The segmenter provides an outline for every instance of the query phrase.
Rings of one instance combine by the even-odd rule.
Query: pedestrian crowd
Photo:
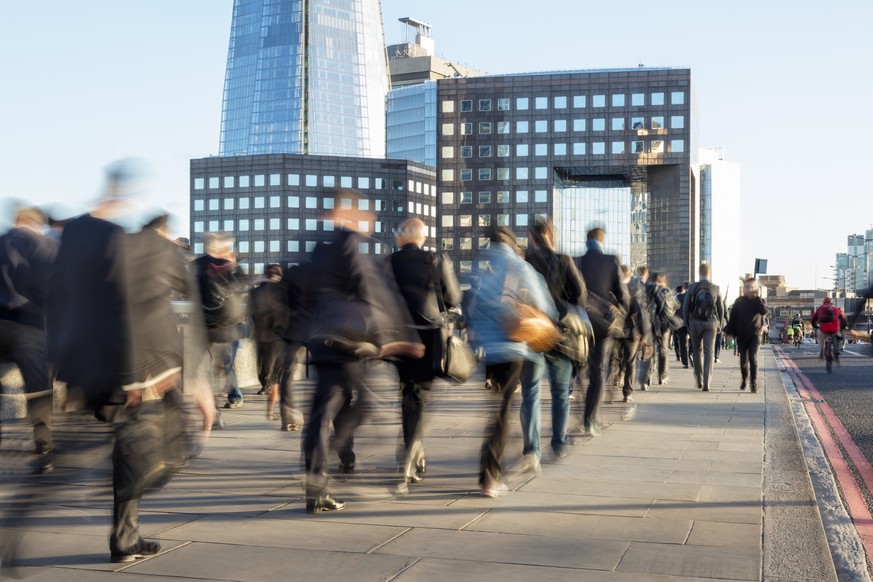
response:
[[[767,308],[750,278],[729,313],[707,264],[700,265],[698,281],[671,289],[663,273],[639,267],[634,274],[605,248],[606,230],[596,227],[587,232],[586,253],[576,258],[559,253],[556,230],[549,220],[536,217],[523,250],[511,228],[493,227],[481,258],[487,268],[463,291],[449,256],[427,249],[428,228],[414,217],[396,227],[396,252],[376,259],[359,251],[373,229],[375,217],[362,194],[345,189],[335,193],[334,208],[323,219],[334,225],[330,239],[315,246],[308,263],[292,266],[268,265],[253,286],[236,260],[233,237],[226,233],[207,233],[203,255],[190,261],[184,249],[168,238],[166,213],[134,211],[129,191],[137,177],[126,161],[110,166],[104,195],[92,211],[54,225],[36,208],[18,208],[14,227],[0,238],[0,355],[19,366],[25,383],[39,472],[52,471],[52,386],[55,379],[66,382],[69,396],[113,426],[113,521],[109,543],[112,562],[127,562],[160,552],[159,543],[142,539],[139,532],[139,501],[146,490],[158,488],[204,444],[186,428],[193,412],[202,433],[225,427],[222,416],[247,405],[233,365],[248,324],[256,346],[259,393],[267,395],[266,419],[288,433],[302,431],[306,512],[341,511],[346,505],[330,493],[330,472],[356,472],[355,432],[371,407],[366,372],[371,361],[386,360],[395,366],[401,408],[395,494],[403,495],[425,475],[424,415],[435,378],[461,383],[473,376],[476,352],[495,403],[481,446],[478,479],[482,495],[496,498],[505,490],[503,460],[512,421],[513,402],[519,392],[524,472],[541,472],[541,390],[548,377],[551,419],[549,459],[565,456],[572,434],[599,437],[598,411],[606,385],[620,386],[626,403],[633,404],[635,391],[669,383],[670,350],[684,369],[692,367],[698,389],[710,391],[713,371],[725,335],[735,336],[742,369],[742,389],[757,390],[757,353]],[[307,412],[295,394],[295,378],[302,361],[315,367],[315,389]],[[192,303],[184,343],[173,308],[174,298]],[[571,422],[571,403],[584,390],[584,412],[578,426]]]

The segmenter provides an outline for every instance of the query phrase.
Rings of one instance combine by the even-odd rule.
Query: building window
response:
[[[209,189],[215,189],[219,188],[219,178],[217,177],[210,177],[208,182],[209,186]]]
[[[370,177],[361,177],[359,176],[357,180],[357,185],[358,189],[362,190],[366,190],[370,189]]]
[[[510,169],[508,168],[497,168],[497,180],[509,180],[510,178]]]
[[[605,119],[601,118],[596,118],[592,120],[592,131],[605,131]]]
[[[442,135],[446,136],[450,136],[454,135],[454,124],[452,123],[443,123],[442,126]]]
[[[219,230],[219,221],[215,220],[213,221],[209,221],[208,223],[208,227],[210,232],[218,232]]]
[[[478,180],[483,181],[491,180],[492,172],[491,168],[480,168],[478,171]]]
[[[472,158],[473,154],[473,146],[460,146],[459,151],[461,158]]]
[[[535,156],[543,156],[548,155],[548,144],[544,143],[536,143],[535,146],[535,153],[534,151]]]
[[[548,108],[548,97],[535,97],[535,109],[539,110],[543,110]]]
[[[273,240],[269,242],[269,252],[273,253],[277,253],[280,252],[280,241],[278,240]]]
[[[323,187],[328,188],[334,188],[335,186],[335,176],[323,176],[322,179],[322,183]]]
[[[611,118],[611,127],[613,131],[621,131],[625,129],[625,118]]]
[[[481,249],[485,249],[489,247],[490,241],[488,237],[480,237],[478,240],[478,248]]]
[[[625,142],[611,142],[611,154],[625,154]]]
[[[675,140],[671,140],[670,149],[672,153],[681,153],[685,151],[684,140],[680,139]]]
[[[612,107],[625,107],[625,94],[612,94],[611,99]]]
[[[650,101],[651,105],[656,106],[664,105],[664,92],[656,92],[651,94],[651,99]]]
[[[319,208],[317,203],[318,201],[317,197],[314,197],[310,196],[305,198],[305,207],[308,209],[315,209]]]
[[[253,222],[254,228],[252,228],[256,231],[263,231],[265,228],[265,219],[255,219]]]
[[[488,135],[492,133],[492,127],[491,122],[479,122],[479,135]]]
[[[342,188],[351,188],[352,186],[352,177],[350,176],[341,176],[340,179],[340,183]]]
[[[298,218],[289,218],[287,221],[287,229],[290,230],[296,231],[300,229],[300,222]]]
[[[548,120],[537,120],[533,123],[535,123],[535,133],[544,133],[548,131]]]
[[[308,231],[316,231],[317,229],[317,225],[318,221],[315,219],[306,219],[305,222],[305,230]]]
[[[202,233],[204,230],[204,221],[195,221],[194,224],[194,232],[197,233]]]
[[[310,187],[317,187],[318,183],[318,176],[316,175],[306,175],[305,178],[305,186]]]
[[[645,153],[645,141],[631,141],[631,152],[635,154],[641,154]]]
[[[665,150],[665,145],[663,140],[653,140],[651,143],[651,153],[655,154],[663,154]]]
[[[454,204],[454,192],[442,192],[441,199],[443,204]]]
[[[631,130],[638,130],[645,129],[645,121],[644,117],[631,117]]]
[[[537,180],[544,180],[548,178],[548,167],[535,167],[534,178]]]
[[[677,92],[671,92],[671,105],[685,105],[685,92],[679,91]]]
[[[287,248],[288,252],[299,252],[299,242],[297,241],[288,241],[287,244]]]
[[[554,155],[559,156],[565,156],[567,153],[567,143],[555,143],[553,146],[553,151]]]
[[[469,192],[460,192],[460,204],[472,204],[473,200],[473,193],[468,191]]]
[[[238,244],[238,249],[240,253],[248,253],[249,251],[249,242],[247,241],[240,241]]]
[[[450,239],[445,239],[441,240],[442,250],[446,251],[450,251],[454,250],[454,241]]]
[[[287,204],[289,208],[299,208],[300,206],[300,200],[299,196],[288,196],[287,200]]]
[[[281,185],[281,181],[280,174],[271,174],[269,177],[269,185],[272,186],[279,186]]]
[[[279,196],[271,196],[269,200],[269,204],[270,208],[280,208],[281,206],[281,197]]]
[[[491,216],[487,214],[479,214],[477,222],[479,227],[491,227]]]
[[[305,241],[305,252],[310,253],[314,251],[317,244],[317,242],[315,241]]]
[[[597,108],[601,108],[606,106],[606,95],[592,95],[592,107]]]
[[[462,123],[461,126],[461,131],[462,135],[472,135],[473,133],[473,124],[471,123]]]
[[[277,218],[271,218],[269,224],[270,231],[271,230],[278,230],[280,229],[280,225],[281,219]]]
[[[473,170],[471,169],[461,169],[460,172],[460,180],[463,181],[472,181],[473,177]]]
[[[480,145],[478,148],[478,156],[481,158],[486,158],[491,157],[492,153],[491,146],[489,145]]]
[[[454,226],[454,216],[452,215],[443,215],[442,218],[442,227],[445,227],[450,228]]]
[[[553,120],[553,130],[558,133],[567,131],[567,121],[563,119]]]
[[[210,211],[215,210],[219,210],[219,200],[217,199],[210,199],[208,202],[208,208]]]
[[[518,190],[516,193],[516,203],[527,203],[529,199],[529,194],[527,190]]]
[[[233,188],[235,180],[234,176],[225,176],[223,179],[223,187],[226,188]]]
[[[497,222],[497,226],[510,226],[510,214],[498,214],[496,217]]]
[[[497,203],[502,204],[508,204],[510,201],[510,195],[509,191],[498,191],[496,198]]]
[[[508,145],[498,145],[497,148],[497,157],[508,157],[510,154],[510,146]]]
[[[587,119],[573,119],[573,132],[582,132],[586,131]]]
[[[653,116],[651,119],[651,129],[662,129],[664,126],[664,116]]]
[[[444,182],[450,182],[454,181],[454,169],[441,169],[441,180]]]
[[[204,200],[200,199],[194,201],[194,210],[195,212],[204,211],[205,205]]]
[[[586,143],[582,142],[574,142],[572,152],[576,156],[582,156],[586,155]]]
[[[497,122],[497,134],[510,134],[510,122],[504,121],[500,121],[502,122]]]
[[[515,221],[516,219],[516,226],[521,227],[527,227],[528,225],[528,215],[526,214],[516,214]]]
[[[257,187],[261,187],[265,186],[265,175],[255,175],[254,178],[254,186]]]
[[[473,223],[472,219],[472,215],[459,215],[459,227],[472,227]]]
[[[529,122],[525,120],[520,120],[516,122],[516,133],[523,134],[528,133],[529,129]]]
[[[671,129],[684,129],[685,125],[684,120],[684,116],[671,116]]]
[[[510,108],[510,99],[506,98],[499,98],[497,101],[497,111],[508,111]]]
[[[491,204],[491,192],[484,191],[478,193],[478,200],[479,204]]]
[[[601,155],[605,154],[605,142],[592,142],[592,155]]]
[[[454,101],[450,100],[444,100],[442,103],[442,109],[443,113],[453,113],[455,109],[455,105]]]
[[[205,182],[203,178],[195,178],[194,181],[194,189],[196,190],[200,190],[204,189]]]
[[[548,195],[547,190],[536,190],[535,193],[535,203],[544,203],[548,202]]]
[[[300,186],[300,178],[298,174],[287,174],[287,185],[292,186]],[[242,186],[242,176],[240,182],[240,186]]]
[[[585,108],[587,104],[587,97],[584,95],[574,95],[573,98],[573,108]]]
[[[479,99],[479,111],[488,112],[486,111],[491,111],[492,106],[491,101],[491,99]]]
[[[473,104],[472,100],[461,100],[461,112],[472,112],[473,110]]]
[[[516,167],[516,180],[527,180],[529,177],[529,168],[525,167]]]
[[[462,260],[464,261],[460,261],[460,272],[463,273],[471,273],[472,271],[472,261],[468,260]]]
[[[631,96],[631,106],[645,106],[645,93],[633,93]]]
[[[555,96],[553,101],[555,109],[563,109],[567,108],[567,96]]]
[[[470,237],[462,237],[460,240],[460,249],[463,250],[472,250],[472,238]]]
[[[520,97],[516,99],[516,110],[529,110],[529,99],[526,97]]]
[[[529,144],[516,144],[516,157],[525,157],[529,155]]]
[[[450,159],[454,157],[454,147],[452,146],[443,146],[441,152],[442,150],[442,158],[446,159]]]

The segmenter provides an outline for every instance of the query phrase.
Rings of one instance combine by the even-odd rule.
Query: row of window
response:
[[[252,187],[263,187],[267,185],[274,187],[282,186],[282,174],[270,174],[269,175],[208,177],[209,178],[194,178],[194,190],[215,189],[247,188]],[[337,187],[337,176],[310,174],[303,175],[303,181],[300,174],[287,174],[285,186],[299,186],[333,188]],[[355,187],[360,190],[369,190],[372,183],[375,190],[385,190],[389,182],[383,178],[357,177],[356,184],[351,176],[340,176],[339,181],[339,188],[351,188]],[[436,195],[430,191],[432,185],[408,179],[407,191],[428,195]],[[391,190],[404,191],[404,185],[402,180],[390,180]]]
[[[251,253],[281,253],[281,241],[238,241],[235,252],[242,256]],[[382,254],[392,248],[379,242],[364,242],[359,244],[358,251],[363,254]],[[301,252],[301,248],[307,253],[313,252],[318,241],[304,241],[302,245],[299,241],[287,241],[286,252],[291,253]],[[251,264],[240,261],[239,265],[245,274],[263,274],[265,263],[255,263],[253,273],[249,271]],[[192,250],[195,255],[201,255],[204,251],[204,243],[195,243]]]
[[[597,94],[591,95],[590,104],[592,108],[605,108],[608,100],[612,107],[625,107],[629,104],[634,107],[639,107],[648,105],[655,106],[661,106],[666,105],[667,92],[653,92],[649,93],[631,93],[629,101],[627,93],[615,93],[608,96],[604,94]],[[570,97],[562,95],[550,97],[542,96],[533,98],[534,109],[539,110],[556,109],[567,109],[571,103],[573,108],[587,108],[589,103],[587,95],[574,95]],[[511,110],[512,99],[508,98],[481,98],[476,100],[470,99],[460,99],[459,112],[474,112],[474,104],[479,112],[490,112],[493,106],[498,111],[507,111]],[[670,105],[685,105],[686,101],[685,91],[669,91]],[[516,97],[515,102],[515,111],[530,110],[531,99],[527,97]],[[454,113],[456,102],[452,100],[443,100],[442,105],[442,113]]]
[[[457,150],[460,158],[465,159],[473,158],[475,152],[478,158],[489,158],[496,153],[496,158],[510,157],[512,152],[512,146],[507,144],[500,144],[495,147],[491,145],[469,146],[459,146]],[[629,151],[636,154],[651,153],[665,153],[666,140],[658,140],[648,141],[648,147],[646,140],[635,140],[631,142]],[[568,155],[568,143],[553,143],[551,150],[552,154],[557,156]],[[536,143],[533,148],[534,156],[549,156],[549,143]],[[515,157],[525,157],[530,155],[530,144],[515,144]],[[585,155],[587,151],[586,142],[577,142],[572,144],[572,155]],[[684,140],[670,140],[670,153],[679,153],[684,152]],[[444,159],[451,159],[455,157],[455,146],[442,146],[440,156]],[[611,145],[611,154],[625,153],[625,141],[613,141]],[[606,142],[592,142],[592,154],[604,154],[606,150]]]
[[[270,197],[255,197],[251,199],[247,197],[237,198],[229,198],[195,199],[193,204],[195,212],[209,211],[263,209],[267,207],[272,208],[282,208],[282,196],[272,196]],[[403,201],[395,201],[395,207],[391,208],[384,200],[371,200],[363,198],[358,200],[358,210],[379,212],[391,210],[398,212],[405,212]],[[304,207],[308,209],[328,210],[335,209],[334,197],[323,197],[310,196],[303,197]],[[408,212],[428,216],[435,216],[435,206],[418,202],[408,201]],[[287,196],[287,208],[301,209],[301,196]],[[341,202],[343,208],[351,208],[351,201],[344,198]],[[432,191],[436,193],[436,187]]]
[[[464,228],[476,226],[484,228],[489,228],[493,226],[514,226],[511,222],[514,218],[514,225],[517,227],[527,227],[531,218],[529,214],[523,213],[513,214],[493,214],[479,214],[475,216],[471,214],[455,215],[443,215],[442,218],[441,226],[445,228],[452,228],[456,227]]]
[[[511,195],[510,191],[496,191],[493,196],[491,191],[481,191],[477,193],[476,199],[478,204],[489,204],[493,201],[499,204],[509,204],[511,201]],[[461,204],[473,204],[474,194],[472,191],[463,191],[458,193],[456,198],[456,192],[443,192],[441,195],[441,200],[444,205]],[[515,202],[520,204],[527,203],[531,201],[528,190],[517,190],[515,193]],[[533,202],[540,203],[548,203],[548,190],[534,190]]]
[[[609,118],[611,131],[623,131],[629,128],[636,131],[650,129],[657,130],[666,129],[665,116],[650,116],[648,128],[644,116],[629,117],[630,125],[626,117],[615,117]],[[566,133],[571,126],[573,132],[588,132],[588,118],[575,118],[570,125],[567,119],[553,119],[550,127],[549,120],[534,120],[533,125],[533,133]],[[500,121],[495,123],[489,122],[478,122],[478,135],[491,135],[494,128],[499,135],[507,135],[512,134],[512,121]],[[516,120],[515,125],[515,134],[527,134],[531,132],[531,125],[529,120]],[[607,118],[591,118],[591,131],[606,131],[607,125]],[[685,129],[685,115],[670,116],[670,129]],[[458,124],[460,135],[473,135],[474,124],[470,122]],[[443,136],[454,136],[456,123],[442,123],[441,132]]]

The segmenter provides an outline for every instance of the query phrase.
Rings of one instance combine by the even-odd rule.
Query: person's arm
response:
[[[461,303],[463,297],[459,282],[454,271],[452,261],[445,254],[440,254],[438,259],[439,269],[439,273],[444,302],[447,308],[455,307]]]

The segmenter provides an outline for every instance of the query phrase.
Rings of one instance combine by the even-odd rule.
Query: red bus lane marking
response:
[[[848,509],[868,556],[873,554],[873,518],[858,484],[847,463],[843,454],[830,431],[831,426],[836,436],[851,459],[868,490],[873,491],[873,469],[829,405],[809,379],[789,357],[783,353],[782,358],[799,392],[806,399],[805,408],[819,436],[819,439],[842,489]],[[809,399],[810,393],[815,400]]]

